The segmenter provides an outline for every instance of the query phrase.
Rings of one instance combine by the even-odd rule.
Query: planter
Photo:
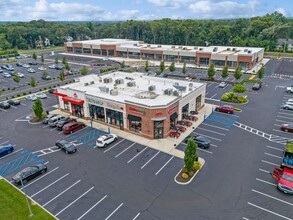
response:
[[[36,117],[33,118],[28,121],[30,124],[38,124],[42,123],[42,119],[40,119]]]

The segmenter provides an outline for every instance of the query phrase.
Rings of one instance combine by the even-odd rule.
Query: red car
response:
[[[276,181],[277,179],[278,183],[277,188],[285,193],[292,194],[293,194],[293,170],[289,168],[285,167],[283,169],[279,167],[275,167],[273,174],[272,172],[272,176]]]
[[[192,126],[192,122],[187,120],[184,120],[186,126],[188,127]]]
[[[293,124],[282,124],[280,128],[282,131],[291,132],[293,132]]]
[[[221,106],[216,106],[215,111],[222,112],[230,114],[233,114],[234,110],[233,106],[225,105]]]
[[[169,135],[171,137],[179,138],[181,134],[179,133],[181,132],[175,131],[171,131]]]
[[[72,122],[70,123],[69,123],[65,125],[64,125],[62,129],[65,134],[67,134],[75,132],[87,126],[82,122]]]

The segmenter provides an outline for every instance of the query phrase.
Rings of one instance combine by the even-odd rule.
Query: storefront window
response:
[[[114,56],[114,50],[108,50],[108,56]]]
[[[186,105],[182,107],[182,119],[184,119],[184,117],[188,115],[189,109],[189,103],[187,104]]]
[[[154,121],[154,138],[157,139],[163,138],[164,134],[164,120],[160,121]]]
[[[141,133],[141,118],[137,116],[132,115],[128,115],[129,125],[129,130],[139,133]]]
[[[107,56],[107,50],[106,49],[102,49],[102,56]]]
[[[124,129],[123,118],[123,113],[121,112],[109,109],[106,109],[106,116],[107,120],[106,122],[110,124],[118,127],[122,130]]]
[[[68,102],[64,102],[64,110],[69,111],[70,111],[70,104]]]
[[[71,47],[67,47],[67,52],[73,52],[73,48]]]
[[[83,53],[87,54],[91,54],[91,49],[89,48],[83,48]]]
[[[209,64],[209,58],[199,58],[199,65],[204,66],[208,66]]]
[[[199,95],[196,99],[196,110],[197,110],[201,107],[201,103],[202,95]]]
[[[82,48],[80,47],[75,47],[74,49],[74,53],[77,54],[82,54]]]
[[[177,112],[175,112],[171,115],[170,116],[170,128],[174,127],[176,124],[176,123],[178,116]]]
[[[89,105],[90,115],[93,119],[98,120],[104,122],[105,122],[105,118],[104,107],[97,106],[93,105]]]
[[[72,112],[73,116],[80,117],[78,118],[83,118],[84,116],[84,112],[83,105],[80,105],[72,104]]]
[[[100,55],[101,53],[100,49],[93,49],[93,54],[97,54]]]

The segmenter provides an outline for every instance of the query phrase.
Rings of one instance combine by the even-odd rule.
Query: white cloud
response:
[[[257,8],[260,4],[260,0],[250,0],[246,3],[240,3],[232,1],[219,1],[215,2],[208,0],[200,0],[200,1],[193,3],[189,5],[188,9],[194,14],[195,18],[224,18],[245,17],[249,17],[254,16]]]
[[[176,9],[178,9],[185,5],[187,3],[192,1],[190,0],[148,0],[148,2],[155,5],[159,7],[166,7]]]
[[[287,16],[286,10],[283,8],[278,8],[276,11],[284,15],[285,16]]]

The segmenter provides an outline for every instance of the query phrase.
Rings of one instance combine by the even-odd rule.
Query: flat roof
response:
[[[205,85],[204,83],[193,82],[189,82],[181,80],[168,79],[160,77],[154,77],[148,76],[143,73],[136,72],[132,73],[121,72],[117,71],[106,75],[98,76],[93,74],[77,78],[77,82],[59,87],[63,90],[70,89],[77,91],[85,92],[85,94],[99,98],[105,99],[122,103],[134,103],[145,106],[152,107],[167,105],[175,101],[181,97],[182,98],[186,96],[196,90]],[[113,95],[109,92],[103,92],[103,89],[100,87],[107,88],[110,90],[114,90],[114,86],[116,86],[116,91],[118,91],[118,95]],[[115,80],[119,79],[123,79],[124,83],[120,84],[115,84]],[[135,82],[135,86],[129,87],[127,84],[130,82]],[[155,86],[155,89],[153,91],[149,92],[149,86]],[[164,93],[166,89],[169,89],[171,95],[167,95]],[[105,83],[105,78],[113,80],[111,82]],[[178,94],[173,94],[174,90],[178,92]],[[187,89],[184,91],[179,91],[183,88]]]

